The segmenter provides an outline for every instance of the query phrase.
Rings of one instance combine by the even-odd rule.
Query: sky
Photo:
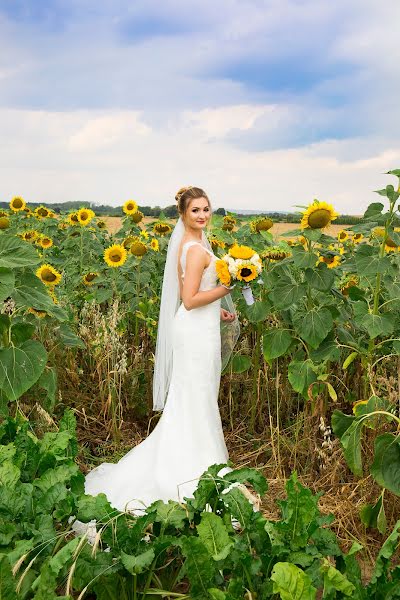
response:
[[[397,25],[400,21],[400,1],[391,0],[233,0],[0,0],[0,199],[6,201],[19,194],[28,202],[88,201],[97,204],[121,205],[129,198],[141,205],[162,206],[173,204],[176,190],[189,184],[205,189],[214,208],[295,211],[317,198],[332,204],[341,214],[362,214],[370,202],[381,200],[373,191],[398,180],[383,173],[400,167],[399,71],[400,51]]]

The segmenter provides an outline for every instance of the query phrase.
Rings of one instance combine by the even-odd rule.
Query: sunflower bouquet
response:
[[[216,271],[221,284],[227,287],[231,285],[232,281],[241,285],[242,293],[247,304],[251,306],[254,302],[253,294],[249,283],[257,278],[262,269],[262,262],[260,257],[255,250],[247,246],[239,245],[235,243],[224,256],[216,261]]]

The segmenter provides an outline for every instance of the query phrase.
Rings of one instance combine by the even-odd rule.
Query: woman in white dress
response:
[[[146,439],[131,450],[117,464],[103,463],[86,475],[85,490],[87,494],[105,493],[111,505],[120,510],[126,510],[141,515],[146,507],[157,499],[183,501],[184,497],[192,497],[202,474],[213,463],[227,463],[228,457],[218,406],[218,397],[222,365],[226,364],[239,333],[238,319],[227,287],[218,284],[215,266],[216,258],[205,235],[205,230],[211,218],[211,206],[206,193],[198,187],[180,189],[176,196],[179,218],[169,242],[164,274],[158,327],[153,386],[153,409],[165,411],[155,428]],[[232,470],[226,467],[219,471],[221,475]],[[222,298],[229,309],[221,307]],[[221,358],[221,336],[223,341]]]

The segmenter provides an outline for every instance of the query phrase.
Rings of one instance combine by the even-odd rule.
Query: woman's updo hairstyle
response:
[[[208,197],[204,190],[197,187],[190,186],[186,187],[183,187],[179,189],[175,196],[175,199],[177,203],[177,208],[180,215],[183,218],[192,199],[202,198],[206,198],[211,210],[211,205]]]

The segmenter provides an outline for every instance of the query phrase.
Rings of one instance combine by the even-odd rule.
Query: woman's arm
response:
[[[210,290],[204,291],[199,291],[200,284],[203,273],[206,266],[206,251],[196,244],[192,246],[187,250],[186,263],[186,267],[182,291],[182,301],[186,309],[189,310],[203,306],[213,302],[216,300],[225,296],[229,293],[228,289],[220,285]]]

